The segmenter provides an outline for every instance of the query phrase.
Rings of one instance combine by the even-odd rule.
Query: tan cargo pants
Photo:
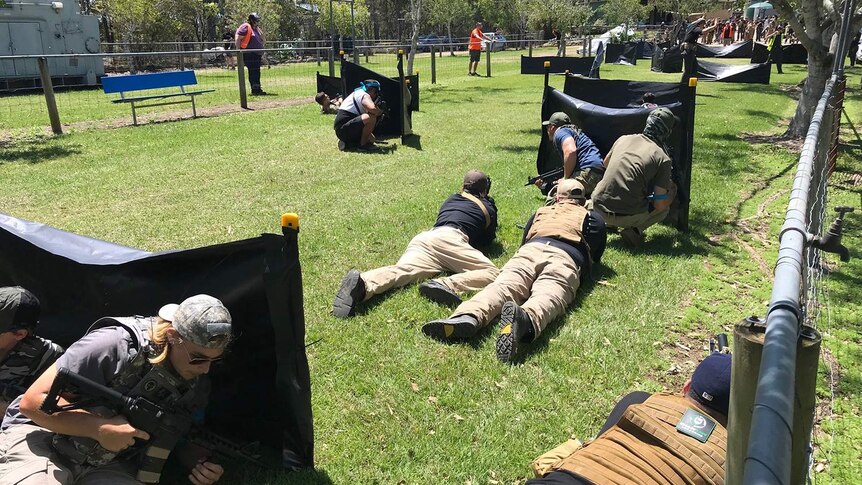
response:
[[[514,301],[529,315],[534,325],[535,335],[538,336],[549,323],[565,312],[568,306],[573,300],[579,286],[581,270],[567,253],[555,247],[539,243],[527,243],[520,247],[516,253],[503,267],[498,277],[483,290],[467,301],[457,307],[452,316],[468,314],[477,318],[481,327],[486,326],[499,315],[506,301]]]
[[[480,290],[493,281],[499,273],[498,268],[480,251],[469,245],[468,238],[461,230],[450,226],[442,226],[420,233],[412,239],[404,253],[396,264],[368,271],[361,274],[366,290],[365,300],[394,288],[425,280],[442,272],[455,273],[451,276],[437,279],[441,284],[458,293]]]
[[[63,463],[51,445],[53,433],[43,428],[30,424],[23,424],[10,427],[0,433],[0,485],[66,485],[70,484],[81,485],[141,485],[134,477],[137,471],[137,465],[129,461],[114,462],[100,467],[70,467]]]
[[[610,213],[604,211],[598,207],[592,207],[591,209],[599,213],[603,218],[608,227],[617,227],[623,229],[633,227],[638,229],[642,234],[650,226],[660,223],[667,217],[669,210],[655,211],[632,215],[617,215]]]

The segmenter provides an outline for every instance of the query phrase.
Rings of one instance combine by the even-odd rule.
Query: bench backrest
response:
[[[175,71],[132,75],[106,76],[101,78],[104,93],[113,93],[152,89],[190,85],[197,84],[195,72],[191,70],[184,70],[180,71]]]

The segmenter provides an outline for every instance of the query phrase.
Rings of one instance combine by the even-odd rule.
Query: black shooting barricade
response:
[[[735,65],[723,64],[698,60],[697,65],[697,75],[698,80],[733,83],[750,83],[769,84],[770,80],[770,73],[771,69],[770,64],[751,64]]]
[[[641,133],[651,109],[640,107],[643,93],[650,92],[656,94],[656,103],[670,109],[680,120],[670,137],[669,144],[672,148],[673,178],[678,188],[678,194],[672,205],[665,223],[681,230],[688,228],[696,89],[679,83],[644,82],[617,80],[600,80],[569,76],[565,81],[564,93],[546,85],[542,107],[542,119],[548,119],[553,112],[565,111],[579,127],[593,140],[604,158],[619,136],[627,134]],[[562,161],[543,131],[538,150],[536,165],[539,174],[546,173],[562,166]]]
[[[709,46],[698,43],[696,53],[698,58],[709,58],[713,57],[718,58],[751,58],[754,41],[747,41],[736,43],[726,46]]]
[[[637,59],[640,57],[638,52],[643,50],[642,43],[634,42],[628,42],[624,43],[606,43],[605,62],[609,64],[621,64],[636,65]]]
[[[340,96],[344,96],[345,90],[342,82],[339,77],[324,75],[317,71],[316,78],[316,93],[323,92],[331,98],[334,98]]]
[[[656,72],[671,73],[681,73],[683,69],[683,57],[680,50],[680,47],[676,45],[667,47],[661,47],[661,45],[656,45],[654,51],[651,64],[651,70]]]
[[[390,111],[389,115],[382,118],[375,128],[374,132],[376,136],[383,138],[400,136],[403,144],[412,133],[412,113],[414,105],[418,111],[418,103],[419,81],[418,74],[411,76],[405,76],[403,69],[403,54],[399,53],[397,67],[399,74],[398,78],[389,78],[357,64],[345,60],[341,61],[341,78],[346,93],[350,93],[359,86],[361,82],[367,79],[376,79],[381,85],[380,96],[386,103]]]
[[[544,65],[546,61],[550,63],[548,72],[553,73],[563,73],[568,72],[574,74],[579,74],[585,76],[590,76],[595,57],[559,57],[553,56],[531,57],[521,55],[521,74],[547,74]],[[598,77],[598,73],[594,74]]]
[[[74,234],[41,224],[0,214],[0,286],[20,285],[32,291],[41,300],[42,312],[38,333],[66,347],[81,337],[95,320],[104,316],[155,315],[163,304],[180,302],[188,297],[205,292],[223,301],[233,317],[233,341],[223,361],[211,368],[212,390],[203,423],[207,428],[239,442],[260,442],[265,460],[290,468],[313,467],[313,438],[310,379],[306,354],[301,271],[297,243],[297,230],[285,228],[282,235],[264,234],[255,238],[194,249],[152,253]]]
[[[787,44],[782,46],[782,64],[807,64],[808,56],[807,49],[801,44]],[[766,63],[769,58],[769,49],[765,44],[755,43],[751,57],[751,63]]]

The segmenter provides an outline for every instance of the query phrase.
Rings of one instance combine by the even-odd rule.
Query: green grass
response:
[[[250,471],[231,470],[231,483],[443,483],[518,482],[530,476],[529,461],[574,434],[584,440],[594,435],[616,398],[632,390],[678,389],[700,357],[705,339],[750,314],[765,314],[779,232],[798,155],[774,144],[751,144],[739,138],[741,132],[780,133],[779,121],[792,115],[795,103],[778,85],[797,83],[805,75],[802,66],[790,66],[769,85],[700,84],[694,154],[691,230],[683,234],[666,227],[650,229],[645,247],[635,254],[623,248],[614,234],[596,275],[601,284],[585,283],[569,315],[549,327],[519,366],[500,365],[494,354],[494,335],[489,330],[468,344],[444,345],[421,335],[421,324],[448,312],[420,298],[414,286],[389,293],[351,320],[337,320],[328,313],[341,277],[351,266],[363,270],[395,262],[412,236],[432,225],[441,200],[458,189],[464,171],[476,167],[491,174],[500,215],[499,250],[494,262],[502,265],[517,249],[521,224],[542,202],[536,190],[522,187],[526,175],[534,173],[539,131],[542,76],[520,76],[515,56],[496,65],[493,78],[467,78],[465,57],[456,57],[437,85],[422,83],[421,111],[414,114],[414,131],[421,136],[421,149],[400,145],[387,155],[344,153],[337,151],[329,117],[319,115],[315,104],[116,129],[79,131],[59,138],[35,136],[0,146],[0,211],[87,235],[149,250],[194,247],[275,232],[281,212],[296,211],[302,219],[301,243],[308,342],[322,340],[308,349],[312,377],[318,473],[257,475]],[[835,435],[828,475],[843,484],[858,476],[859,398],[859,306],[853,303],[859,277],[859,262],[839,266],[830,282],[832,329],[826,343],[850,380],[840,385],[842,416],[831,420]],[[635,66],[603,66],[605,78],[678,81],[679,74],[652,73],[646,61]],[[859,167],[859,149],[845,149],[841,163]],[[854,119],[862,110],[856,86],[847,107]],[[303,96],[313,91],[310,77]],[[858,228],[858,214],[847,224]],[[668,373],[672,363],[684,371]]]

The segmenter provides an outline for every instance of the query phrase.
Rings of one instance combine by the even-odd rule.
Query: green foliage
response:
[[[332,15],[335,33],[344,36],[352,36],[352,30],[351,8],[349,3],[332,2]],[[368,26],[370,18],[369,11],[364,0],[356,0],[354,6],[355,26],[358,37]],[[330,27],[330,4],[327,2],[318,3],[320,14],[314,23],[320,31],[329,33]]]
[[[607,25],[624,25],[627,27],[636,25],[639,21],[645,19],[651,9],[649,6],[642,5],[639,0],[608,0],[600,8]],[[624,41],[628,39],[628,33],[624,30],[620,37]]]
[[[691,13],[704,12],[720,8],[714,0],[649,0],[649,7],[655,7],[660,11],[664,11],[677,13],[684,18],[688,17]]]
[[[555,27],[565,34],[575,28],[585,25],[595,13],[586,3],[573,3],[568,0],[527,0],[523,3],[529,10],[528,26],[532,29],[549,29]]]
[[[447,27],[447,36],[449,29],[455,29],[461,31],[468,29],[470,25],[474,11],[468,0],[428,0],[426,7],[428,11],[429,21],[430,25],[438,25]]]

